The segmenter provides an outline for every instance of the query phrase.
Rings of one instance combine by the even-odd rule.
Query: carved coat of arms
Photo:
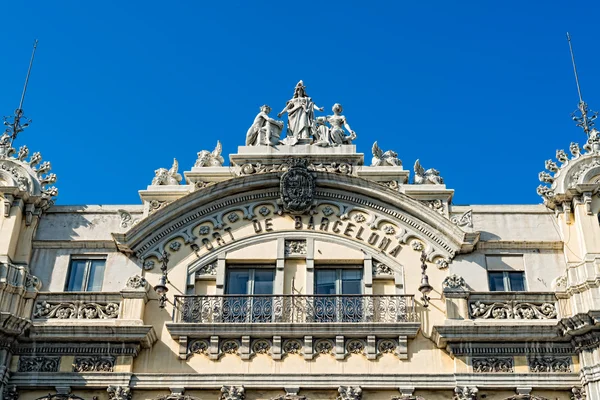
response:
[[[284,211],[294,214],[302,214],[308,211],[312,207],[314,200],[315,182],[314,178],[307,169],[306,160],[298,159],[293,159],[290,163],[288,170],[282,175],[280,183],[280,193]]]

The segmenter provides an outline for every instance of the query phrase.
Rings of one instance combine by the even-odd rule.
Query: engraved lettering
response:
[[[355,226],[354,224],[350,223],[349,222],[344,231],[344,235],[349,236],[351,236],[351,233],[355,232],[353,230],[353,229]]]
[[[328,231],[329,225],[329,219],[324,217],[322,217],[320,225],[320,230],[323,231]]]
[[[333,225],[332,230],[335,233],[340,233],[340,229],[339,228],[343,223],[341,221],[337,220],[338,221],[335,221]]]
[[[392,249],[389,253],[392,256],[397,257],[398,254],[401,248],[400,244],[397,245],[397,246]]]
[[[379,242],[378,248],[382,251],[386,251],[387,248],[391,242],[392,241],[388,238],[384,237],[380,243]]]
[[[360,226],[358,231],[355,237],[356,239],[361,240],[365,240],[362,238],[362,234],[364,231],[364,227]]]
[[[369,236],[368,240],[367,240],[370,245],[375,245],[379,239],[379,235],[377,233],[374,232]]]
[[[308,224],[307,229],[315,230],[314,224],[314,220],[313,216],[310,216]]]
[[[213,249],[213,247],[209,239],[205,238],[203,238],[202,241],[202,243],[205,247],[209,251]]]
[[[225,245],[225,241],[222,238],[220,234],[221,233],[215,232],[212,235],[215,239],[218,245],[221,245],[219,246]]]
[[[228,226],[223,229],[223,230],[228,233],[228,234],[233,242],[235,239],[232,233],[231,232],[231,227]]]
[[[294,226],[296,230],[301,230],[303,228],[302,223],[302,218],[299,216],[295,216],[294,218],[295,222]]]
[[[260,233],[262,231],[262,227],[260,222],[258,220],[254,219],[253,218],[252,222],[255,233]]]
[[[269,218],[265,219],[265,231],[269,232],[274,230],[273,229],[272,218]]]

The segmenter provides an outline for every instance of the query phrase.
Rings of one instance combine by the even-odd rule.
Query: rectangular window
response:
[[[263,268],[229,267],[227,271],[227,275],[225,291],[226,295],[223,299],[222,310],[222,318],[223,322],[273,322],[273,292],[275,273],[274,268]]]
[[[105,259],[72,259],[70,264],[68,276],[66,284],[65,291],[101,291],[105,269]]]
[[[490,291],[525,291],[525,279],[524,272],[518,271],[496,271],[492,272],[488,272],[489,284]]]
[[[313,313],[314,322],[358,322],[363,321],[363,316],[366,314],[364,309],[366,305],[362,296],[362,269],[358,268],[317,268],[315,271],[315,295],[313,303],[314,312]]]

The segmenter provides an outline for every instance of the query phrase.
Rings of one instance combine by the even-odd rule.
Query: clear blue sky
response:
[[[539,203],[537,175],[559,147],[567,149],[571,141],[585,142],[585,135],[569,118],[578,101],[565,32],[572,35],[585,99],[592,109],[600,110],[600,90],[597,16],[600,12],[600,2],[517,1],[421,2],[336,1],[332,2],[170,1],[16,1],[3,3],[2,61],[0,65],[0,113],[7,116],[17,106],[33,40],[40,40],[24,110],[34,122],[14,145],[26,144],[52,163],[60,193],[56,204],[139,204],[138,192],[149,184],[157,167],[169,168],[174,156],[180,161],[180,172],[191,169],[199,150],[212,149],[219,138],[227,155],[236,152],[260,105],[268,103],[276,114],[289,98],[298,79],[304,79],[309,96],[328,109],[339,101],[349,122],[358,135],[356,145],[370,163],[370,148],[376,139],[384,150],[394,149],[410,171],[417,157],[425,168],[436,167],[455,192],[454,204]]]

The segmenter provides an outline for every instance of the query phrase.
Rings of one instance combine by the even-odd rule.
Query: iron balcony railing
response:
[[[379,323],[415,322],[417,317],[413,295],[216,295],[212,296],[175,296],[174,322],[190,323],[323,323],[354,322]]]

